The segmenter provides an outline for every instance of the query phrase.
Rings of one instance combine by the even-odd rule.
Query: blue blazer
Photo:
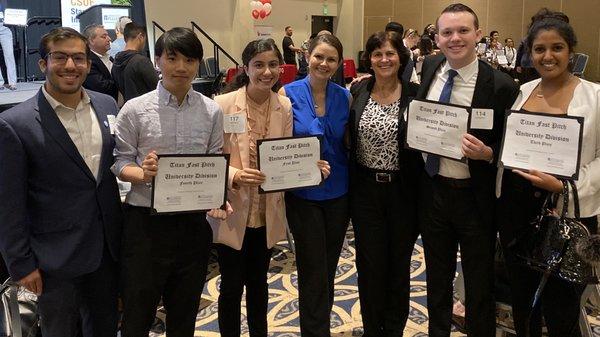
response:
[[[0,114],[0,249],[13,279],[19,280],[37,268],[48,275],[71,278],[97,270],[103,255],[104,241],[115,261],[119,255],[120,236],[122,228],[122,214],[118,188],[115,177],[109,169],[113,163],[114,140],[109,131],[107,115],[116,115],[118,110],[114,100],[109,96],[91,91],[87,91],[99,121],[103,142],[98,178],[93,176],[56,114],[40,90],[36,96]]]

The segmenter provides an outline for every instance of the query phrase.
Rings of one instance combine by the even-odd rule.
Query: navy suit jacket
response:
[[[117,107],[114,100],[103,94],[87,91],[98,119],[103,142],[98,176],[97,180],[88,168],[58,117],[40,90],[36,96],[0,114],[0,249],[13,279],[19,280],[37,268],[49,275],[65,278],[71,278],[91,272],[97,269],[101,261],[105,244],[115,261],[119,255],[120,236],[122,227],[122,214],[118,188],[115,177],[110,170],[113,160],[114,138],[109,132],[107,115],[117,115]]]
[[[493,221],[493,212],[495,201],[495,179],[497,170],[496,164],[503,132],[505,111],[511,107],[519,92],[519,87],[508,75],[492,68],[488,63],[478,60],[478,72],[471,107],[476,108],[494,109],[493,126],[492,130],[473,129],[468,132],[492,148],[494,153],[494,159],[492,163],[481,160],[469,160],[468,165],[479,210],[482,217],[487,221]],[[443,54],[425,58],[421,75],[421,85],[416,97],[418,99],[425,99],[433,82],[437,71],[445,61]],[[421,154],[415,156],[421,167],[424,163]]]
[[[102,61],[96,54],[92,52],[91,55],[91,66],[89,74],[87,76],[83,86],[87,89],[103,93],[112,97],[117,101],[118,99],[118,87],[109,70]]]

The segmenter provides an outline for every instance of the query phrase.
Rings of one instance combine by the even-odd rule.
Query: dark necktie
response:
[[[454,77],[458,74],[456,70],[450,69],[448,72],[448,78],[442,89],[439,100],[437,100],[441,103],[449,103],[451,97],[452,89],[454,82]],[[433,154],[428,154],[427,159],[425,165],[425,169],[429,176],[432,177],[439,173],[440,156]]]

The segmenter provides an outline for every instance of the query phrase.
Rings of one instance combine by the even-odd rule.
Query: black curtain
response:
[[[7,0],[7,6],[11,8],[28,9],[28,18],[39,16],[48,17],[61,17],[61,0]],[[25,27],[11,27],[15,40],[15,58],[17,65],[17,73],[20,80],[24,80],[24,38],[23,38]],[[27,34],[28,50],[38,50],[40,37],[56,26],[52,24],[47,26],[30,27]],[[34,54],[26,55],[28,79],[43,79],[43,75],[39,70],[37,63],[39,59],[39,54]],[[146,24],[144,0],[131,0],[131,16],[134,21],[141,24]]]
[[[37,16],[47,16],[60,17],[60,0],[47,0],[43,1],[37,0],[7,0],[7,8],[28,9],[28,17],[31,18]],[[19,80],[24,80],[25,75],[24,70],[24,37],[25,28],[12,26],[11,29],[13,33],[15,54],[15,59],[17,67],[17,73]],[[29,79],[40,79],[42,75],[37,65],[37,60],[40,58],[33,55],[25,55],[27,60],[28,74]],[[44,27],[37,29],[32,27],[28,29],[28,49],[37,49]]]

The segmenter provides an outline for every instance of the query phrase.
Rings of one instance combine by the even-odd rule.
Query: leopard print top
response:
[[[388,105],[382,105],[378,103],[370,97],[360,118],[358,129],[357,159],[359,164],[371,169],[391,171],[399,170],[399,160],[398,155],[399,151],[398,138],[398,119],[400,107],[400,99],[395,102]]]

